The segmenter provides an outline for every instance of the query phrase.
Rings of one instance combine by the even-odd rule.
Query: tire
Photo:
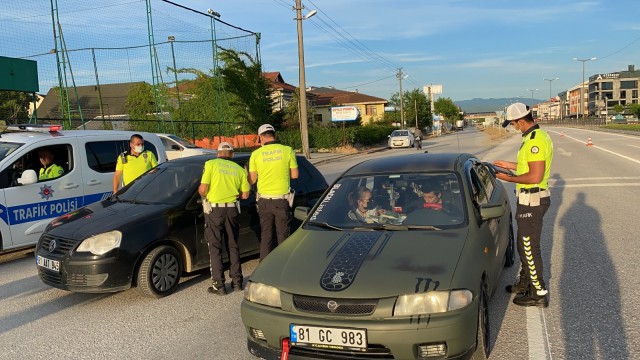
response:
[[[140,265],[137,275],[137,285],[138,289],[144,296],[156,298],[160,298],[168,295],[174,292],[179,283],[182,267],[180,254],[175,248],[168,246],[159,246],[148,253]]]
[[[515,261],[515,256],[516,252],[515,245],[515,239],[511,215],[510,214],[509,227],[509,241],[505,255],[505,267],[510,267],[514,265]]]
[[[488,303],[488,296],[485,282],[481,282],[480,291],[478,295],[478,318],[477,325],[476,350],[471,359],[474,360],[484,360],[488,359],[490,352],[491,339],[490,332],[490,327]]]

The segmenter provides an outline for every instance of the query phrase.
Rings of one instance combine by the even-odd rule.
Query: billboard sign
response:
[[[337,107],[331,107],[331,121],[336,122],[355,121],[360,114],[358,108],[355,106],[341,106]]]
[[[0,56],[0,90],[5,91],[14,91],[34,93],[39,91],[38,75],[37,66],[37,62],[32,60],[19,59]]]

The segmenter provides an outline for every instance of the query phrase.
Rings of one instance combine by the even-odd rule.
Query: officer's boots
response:
[[[235,291],[242,291],[244,288],[243,282],[243,278],[241,277],[242,278],[232,280],[232,289]]]
[[[538,291],[532,286],[530,286],[525,293],[517,296],[513,299],[513,303],[520,306],[527,306],[548,307],[549,303],[548,295],[549,295],[547,290]]]
[[[227,291],[224,283],[223,282],[213,281],[212,284],[207,290],[210,293],[218,295],[226,295]]]

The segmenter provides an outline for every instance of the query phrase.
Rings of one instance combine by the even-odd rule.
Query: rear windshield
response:
[[[395,130],[397,131],[393,131],[391,135],[392,137],[399,136],[409,136],[408,131],[399,131]]]
[[[318,222],[345,229],[361,226],[363,224],[388,224],[414,226],[432,226],[440,228],[452,228],[459,227],[466,223],[465,209],[459,179],[455,173],[396,173],[398,174],[371,175],[352,177],[345,177],[338,180],[319,202],[317,207],[309,217],[309,221]]]
[[[21,143],[1,142],[0,143],[0,161],[2,161],[3,160],[17,149],[23,145],[25,144]]]
[[[126,187],[118,194],[117,200],[127,202],[153,204],[179,204],[185,201],[192,196],[200,182],[204,164],[195,163],[173,164],[164,163],[155,168],[151,169]]]

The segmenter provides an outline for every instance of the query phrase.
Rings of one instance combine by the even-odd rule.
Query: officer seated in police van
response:
[[[64,169],[58,165],[53,162],[54,158],[53,152],[49,148],[45,147],[38,150],[38,154],[40,162],[42,166],[39,171],[39,181],[54,179],[59,177],[64,174]]]

